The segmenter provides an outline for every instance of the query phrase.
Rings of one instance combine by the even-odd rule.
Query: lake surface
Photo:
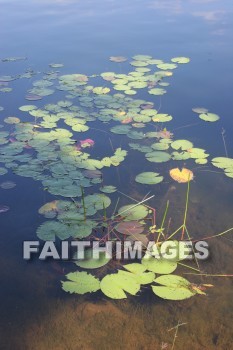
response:
[[[138,68],[130,64],[134,55],[148,55],[170,64],[172,58],[182,56],[190,58],[189,64],[178,64],[176,69],[162,71],[172,71],[173,75],[157,81],[155,85],[136,90],[136,95],[123,95],[123,99],[143,100],[142,105],[150,102],[154,103],[153,108],[174,117],[169,123],[160,123],[152,120],[142,128],[133,127],[135,131],[143,134],[167,130],[173,134],[173,140],[189,140],[197,148],[204,149],[209,155],[207,165],[196,164],[193,159],[156,163],[147,161],[143,152],[137,151],[128,143],[151,147],[151,139],[147,137],[129,137],[125,134],[113,133],[109,130],[117,125],[131,125],[133,121],[121,123],[125,115],[119,115],[117,120],[99,119],[100,101],[94,105],[84,99],[82,109],[86,118],[94,115],[94,120],[85,123],[91,128],[83,133],[72,131],[72,125],[59,118],[55,127],[48,129],[46,125],[40,131],[64,128],[72,132],[77,145],[81,140],[92,139],[95,145],[82,149],[96,159],[112,156],[118,147],[127,150],[128,154],[118,167],[112,166],[101,169],[105,185],[111,185],[117,187],[117,193],[105,194],[111,198],[112,204],[107,210],[107,215],[111,216],[117,203],[117,208],[154,196],[147,204],[156,209],[156,224],[160,227],[166,203],[170,202],[166,226],[170,233],[182,224],[185,206],[187,184],[175,182],[169,175],[170,170],[178,166],[192,170],[195,179],[190,182],[190,195],[187,225],[193,239],[215,235],[233,227],[233,178],[225,175],[223,170],[212,165],[211,159],[215,157],[233,157],[233,135],[232,102],[233,74],[232,67],[233,5],[231,1],[199,0],[117,1],[113,0],[89,1],[58,0],[0,1],[0,105],[4,108],[0,113],[1,166],[9,171],[0,176],[0,183],[11,181],[17,185],[11,189],[0,188],[0,205],[9,207],[8,211],[0,213],[1,250],[0,261],[1,286],[0,321],[0,349],[7,350],[50,350],[167,349],[232,349],[232,277],[201,276],[187,275],[196,271],[179,267],[177,274],[197,284],[214,284],[206,291],[207,295],[198,295],[183,301],[167,301],[156,296],[146,284],[140,293],[122,300],[112,300],[100,292],[83,295],[65,293],[61,288],[61,280],[65,280],[65,274],[77,270],[71,262],[40,261],[36,258],[29,262],[23,260],[22,255],[23,240],[37,240],[37,228],[46,221],[38,212],[39,208],[48,202],[68,198],[57,195],[39,176],[17,175],[14,160],[3,160],[2,147],[17,144],[17,124],[5,122],[6,117],[18,117],[24,125],[40,125],[42,119],[28,114],[18,108],[24,105],[34,105],[39,108],[65,100],[80,108],[78,98],[83,96],[80,91],[72,95],[72,89],[65,90],[59,79],[62,75],[81,74],[89,77],[88,85],[110,87],[109,95],[123,92],[114,90],[111,82],[103,80],[99,75],[104,72],[126,75]],[[232,275],[232,232],[210,240],[211,258],[201,264],[201,272],[212,275]],[[41,94],[29,91],[36,82],[43,79],[53,83],[50,88],[55,92],[37,101],[28,101],[25,96]],[[163,182],[152,185],[136,183],[135,176],[143,172],[156,172],[164,176]],[[211,123],[200,119],[198,114],[191,110],[196,107],[203,107],[221,117],[218,121]],[[46,177],[53,156],[59,150],[55,142],[48,144],[49,157],[44,160]],[[33,148],[24,148],[22,164],[29,166],[35,157]],[[151,88],[164,88],[167,92],[163,95],[147,94]],[[110,56],[123,56],[127,58],[126,62],[118,63],[109,61]],[[100,191],[96,183],[93,188],[84,186],[86,195]],[[124,112],[126,101],[121,105],[119,101],[114,107],[118,113]],[[26,57],[28,59],[4,62],[5,57]],[[179,327],[174,347],[173,343],[177,324],[184,324]],[[52,63],[64,64],[61,68],[50,67]],[[110,267],[108,273],[119,269],[120,265]],[[155,64],[149,67],[153,72],[158,70]],[[105,272],[100,269],[99,278],[103,277]],[[64,113],[71,111],[64,105]],[[80,85],[78,89],[84,89],[86,85]],[[161,82],[171,84],[164,87]]]

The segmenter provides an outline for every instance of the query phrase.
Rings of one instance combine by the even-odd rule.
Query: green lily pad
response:
[[[109,88],[105,87],[106,88],[102,87],[96,87],[93,89],[93,93],[97,94],[98,95],[103,95],[107,94],[110,90]]]
[[[123,218],[124,216],[124,221],[130,221],[139,220],[143,219],[148,215],[149,211],[147,207],[143,205],[136,205],[138,206],[132,205],[125,205],[118,210],[118,212]]]
[[[155,274],[152,272],[143,272],[141,273],[131,272],[119,270],[118,273],[120,276],[128,278],[130,281],[130,279],[135,281],[140,284],[147,284],[152,283],[155,277]]]
[[[193,144],[189,141],[187,140],[177,140],[171,143],[171,147],[176,150],[181,150],[183,151],[193,148]]]
[[[123,265],[124,268],[130,272],[137,274],[138,274],[142,273],[146,271],[146,267],[143,265],[139,263],[130,263],[132,264]]]
[[[175,63],[183,64],[191,62],[190,61],[190,59],[186,57],[174,57],[176,58],[172,58],[171,61]]]
[[[66,239],[70,237],[70,233],[69,233],[66,225],[56,221],[48,221],[44,223],[37,229],[37,235],[41,240],[48,241],[55,241],[55,237],[57,236],[58,238],[62,240]]]
[[[94,249],[90,248],[92,249],[87,249],[85,250],[84,255],[85,259],[75,261],[75,264],[80,267],[86,269],[92,269],[99,268],[107,264],[111,259],[110,257],[106,257],[106,256],[105,252],[100,252],[99,255],[99,259],[95,259],[93,253]],[[73,258],[74,259],[79,259],[79,255],[77,254],[75,254]]]
[[[132,278],[128,278],[128,276],[123,275],[118,272],[117,274],[111,274],[104,277],[100,283],[100,287],[102,292],[107,296],[113,299],[123,299],[127,298],[127,296],[126,292],[132,295],[136,295],[137,293],[140,289],[140,284],[136,282],[137,281]]]
[[[144,67],[148,66],[148,63],[146,61],[142,61],[136,60],[135,61],[131,61],[130,63],[132,66],[139,67]]]
[[[115,190],[117,190],[115,186],[107,185],[109,186],[104,186],[100,188],[100,191],[106,193],[112,193],[117,191]]]
[[[116,230],[116,231],[125,235],[133,235],[142,233],[144,230],[143,224],[137,221],[122,221],[113,228]]]
[[[212,164],[217,167],[220,168],[225,169],[229,168],[233,168],[233,160],[232,158],[224,157],[216,157],[212,159]]]
[[[168,70],[177,68],[177,65],[172,63],[160,63],[162,64],[157,64],[157,68],[164,70]]]
[[[138,174],[135,179],[136,182],[143,184],[149,184],[147,185],[157,184],[163,181],[163,176],[159,176],[161,175],[159,173],[151,172],[145,172]]]
[[[199,115],[199,118],[205,121],[210,122],[215,122],[219,120],[220,118],[217,114],[211,113],[207,113],[205,114],[203,113]]]
[[[172,120],[173,119],[171,115],[165,114],[156,114],[156,115],[152,117],[152,120],[155,122],[159,122],[163,123],[164,122],[168,122]]]
[[[8,124],[16,124],[20,123],[20,119],[16,117],[8,117],[4,119],[4,122]]]
[[[169,275],[171,276],[161,276],[155,279],[155,282],[164,286],[152,286],[152,289],[155,294],[164,299],[173,300],[182,300],[187,299],[195,295],[196,293],[195,291],[191,289],[191,283],[187,280],[179,276],[173,275]]]
[[[128,134],[131,129],[131,126],[127,125],[118,125],[113,127],[109,130],[112,132],[116,134],[122,134],[120,135]]]
[[[170,154],[167,153],[162,151],[155,151],[147,153],[146,152],[146,156],[145,154],[147,160],[151,162],[160,163],[169,161],[171,157]]]
[[[37,106],[33,105],[24,105],[20,107],[19,106],[19,110],[25,112],[27,112],[37,109]]]
[[[139,61],[146,61],[152,59],[152,56],[147,55],[143,55],[139,54],[141,55],[136,55],[132,57],[134,60]]]
[[[148,90],[148,93],[152,95],[164,95],[166,92],[166,90],[161,88],[155,88]]]
[[[142,260],[142,264],[146,267],[146,269],[155,273],[162,274],[169,274],[175,271],[177,267],[177,263],[174,261],[166,259],[160,258],[158,258],[158,259],[153,256],[151,256],[145,255]]]
[[[203,158],[199,159],[195,159],[195,163],[198,164],[199,164],[203,165],[208,163],[208,160],[206,159],[201,159]]]
[[[68,281],[62,281],[62,289],[67,292],[72,293],[80,294],[84,294],[98,291],[100,288],[100,283],[99,279],[98,279],[92,275],[87,273],[88,272],[73,272],[66,275]]]
[[[5,175],[8,171],[8,170],[2,167],[0,167],[0,175]]]

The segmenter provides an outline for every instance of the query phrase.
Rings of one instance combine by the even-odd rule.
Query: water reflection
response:
[[[153,1],[149,0],[87,1],[63,0],[1,1],[1,57],[28,55],[29,61],[0,64],[1,74],[18,74],[31,65],[37,70],[46,71],[51,61],[65,63],[61,73],[76,72],[95,73],[113,70],[112,62],[107,61],[107,57],[113,55],[124,55],[128,57],[140,53],[150,54],[156,57],[169,59],[177,54],[191,56],[190,66],[175,73],[169,92],[162,102],[161,109],[179,118],[176,124],[172,124],[176,137],[183,138],[191,137],[214,155],[222,156],[224,152],[221,136],[221,126],[227,129],[227,144],[229,155],[233,155],[232,132],[232,47],[231,42],[232,32],[232,1],[202,0],[167,0]],[[43,350],[48,347],[52,350],[77,349],[80,343],[84,350],[107,349],[159,349],[162,342],[172,344],[172,336],[166,331],[180,321],[189,323],[178,335],[177,349],[231,349],[231,313],[232,304],[231,279],[205,279],[207,283],[213,283],[215,287],[209,297],[196,299],[186,303],[169,303],[160,301],[145,290],[142,297],[115,305],[98,296],[94,299],[65,296],[60,289],[60,275],[47,264],[24,264],[21,258],[21,242],[23,238],[35,239],[35,232],[40,220],[36,211],[47,198],[39,183],[17,178],[17,196],[13,193],[5,193],[1,200],[12,209],[1,220],[1,245],[4,253],[1,257],[1,324],[0,348],[7,350],[18,349]],[[223,175],[197,172],[195,182],[192,186],[188,223],[193,235],[200,237],[217,233],[232,226],[232,182]],[[231,273],[232,259],[232,242],[230,237],[213,241],[212,258],[207,268],[212,273]],[[155,205],[158,209],[158,221],[162,216],[161,204],[170,199],[174,227],[178,227],[184,207],[185,191],[167,191],[167,187],[155,188]],[[143,187],[142,193],[135,192],[134,173],[142,172],[142,165],[136,158],[131,160],[120,172],[122,179],[122,191],[140,200],[147,193]],[[13,82],[13,93],[8,96],[0,94],[0,104],[5,106],[4,116],[17,115],[19,106],[25,104],[24,93],[32,84],[29,80],[22,89]],[[197,121],[190,110],[200,104],[221,115],[221,121],[215,126],[206,125],[176,130],[177,126],[181,126]],[[131,176],[133,185],[129,188],[124,179]],[[100,134],[95,133],[97,140],[105,141]],[[109,326],[108,332],[103,327],[103,323]],[[109,335],[111,341],[106,345],[106,339]],[[87,313],[80,314],[85,307]],[[132,337],[133,332],[138,336]],[[119,338],[122,342],[119,347]]]
[[[195,17],[199,17],[206,21],[217,22],[221,21],[226,18],[228,11],[222,9],[222,4],[215,0],[190,0],[186,1],[180,0],[163,0],[165,1],[154,0],[156,1],[150,2],[148,6],[152,9],[160,11],[164,13],[164,15],[170,16],[177,15],[190,15]],[[229,8],[230,11],[232,11],[231,3],[226,1],[224,5]]]

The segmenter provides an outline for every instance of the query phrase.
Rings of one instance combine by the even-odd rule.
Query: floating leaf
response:
[[[16,117],[8,117],[4,119],[4,122],[8,124],[16,124],[20,123],[20,119]]]
[[[216,157],[212,159],[212,161],[213,165],[219,168],[225,169],[229,168],[233,168],[233,160],[232,158],[224,157]]]
[[[163,123],[164,122],[168,122],[172,120],[172,116],[167,114],[155,114],[157,115],[153,116],[152,120],[155,122],[159,122]]]
[[[173,168],[175,169],[171,169],[170,172],[169,171],[171,177],[176,181],[180,183],[185,183],[189,181],[193,180],[193,172],[191,170],[184,168],[183,167],[181,171],[179,168]]]
[[[193,145],[190,141],[186,140],[177,140],[171,143],[171,147],[176,150],[182,150],[182,151],[190,149],[194,146]]]
[[[197,293],[190,287],[192,286],[190,282],[182,277],[174,275],[169,275],[171,276],[161,276],[155,279],[155,282],[164,286],[152,286],[152,289],[155,294],[164,299],[173,300],[182,300],[187,299],[195,295]]]
[[[149,211],[147,207],[143,205],[136,205],[138,206],[132,205],[127,205],[122,207],[118,210],[118,213],[123,217],[125,221],[131,221],[144,219],[148,214]]]
[[[120,233],[127,235],[131,235],[138,234],[142,233],[144,230],[143,224],[137,221],[125,221],[121,222],[114,227],[114,229]]]
[[[105,252],[100,252],[99,255],[99,259],[94,258],[94,251],[95,249],[93,245],[93,249],[86,249],[84,253],[84,259],[80,260],[78,260],[79,259],[79,255],[78,253],[74,255],[73,259],[76,259],[79,261],[75,261],[75,264],[80,267],[86,269],[92,269],[99,268],[107,264],[111,259],[110,257],[106,257],[106,256]]]
[[[155,151],[147,153],[146,152],[146,157],[148,161],[158,163],[166,162],[170,160],[171,156],[167,153],[162,151]]]
[[[142,273],[146,271],[146,267],[143,265],[139,263],[130,263],[132,264],[123,265],[124,268],[130,272],[137,274],[138,274]]]
[[[107,185],[109,186],[104,186],[100,188],[100,191],[106,193],[112,193],[116,191],[117,190],[115,186]]]
[[[109,88],[105,87],[106,88],[102,87],[95,87],[93,90],[94,93],[98,95],[102,95],[107,94],[110,90]]]
[[[135,273],[137,272],[131,272],[119,270],[118,273],[120,275],[127,278],[135,281],[140,284],[147,284],[152,283],[155,277],[155,274],[152,272],[145,272],[139,273],[141,272]]]
[[[2,189],[6,189],[6,190],[14,188],[16,185],[14,182],[10,181],[5,181],[7,182],[2,182],[0,185],[0,186]]]
[[[206,159],[200,158],[202,159],[195,159],[195,163],[198,164],[199,164],[203,165],[208,163],[208,160]]]
[[[24,105],[20,107],[19,106],[19,110],[24,112],[28,112],[36,109],[38,108],[34,105]]]
[[[113,299],[123,299],[127,298],[126,292],[132,295],[136,295],[137,293],[140,289],[140,284],[135,281],[134,279],[128,278],[128,276],[121,275],[118,271],[118,274],[111,274],[104,277],[100,283],[100,287],[102,292],[107,296]]]
[[[176,64],[168,63],[160,63],[162,64],[157,64],[157,68],[164,70],[174,69],[178,67],[177,66]]]
[[[132,61],[129,63],[133,66],[138,67],[144,67],[148,65],[148,62],[144,61],[134,60],[136,61]]]
[[[113,127],[109,130],[112,132],[116,134],[122,134],[120,135],[129,134],[127,133],[131,130],[131,126],[127,125],[118,125]]]
[[[95,292],[100,289],[100,282],[97,278],[92,275],[87,273],[88,272],[73,272],[66,275],[66,276],[69,281],[62,281],[62,289],[65,291],[70,293],[83,294],[94,292]]]
[[[142,260],[142,264],[146,267],[146,269],[155,273],[162,274],[169,274],[175,271],[177,267],[177,262],[175,261],[170,260],[162,258],[156,258],[153,256],[145,255]]]
[[[205,114],[203,113],[199,115],[199,118],[205,121],[210,122],[214,122],[219,120],[220,118],[217,114],[211,113],[207,113]]]
[[[166,93],[166,90],[165,90],[161,88],[152,88],[154,89],[150,89],[148,92],[149,94],[154,95],[162,95]]]
[[[52,68],[62,68],[64,65],[60,63],[52,63],[48,65]]]
[[[199,159],[206,158],[210,155],[208,154],[207,153],[206,155],[205,150],[198,148],[192,148],[188,150],[189,153],[191,158],[195,159]]]
[[[145,172],[138,174],[135,179],[135,181],[139,183],[151,185],[153,184],[157,184],[163,181],[163,176],[159,176],[161,175],[159,173],[151,172]]]
[[[48,221],[44,223],[37,229],[37,235],[41,240],[48,241],[55,241],[55,238],[56,236],[62,240],[66,239],[70,237],[70,233],[68,231],[68,226],[66,226],[66,225],[56,221]]]
[[[110,61],[114,62],[119,63],[127,61],[127,58],[122,56],[111,56],[110,59]]]
[[[147,61],[151,59],[152,59],[152,57],[148,55],[136,55],[132,57],[134,60],[141,61]]]
[[[42,96],[35,94],[30,94],[26,95],[25,99],[29,100],[30,101],[35,101],[43,99],[42,98]]]
[[[183,64],[191,62],[190,61],[190,59],[186,57],[174,57],[176,58],[172,58],[171,61],[175,63]]]
[[[39,211],[38,209],[39,214],[43,215],[48,218],[53,218],[55,217],[58,210],[57,206],[58,202],[58,201],[55,200],[45,204],[41,207],[40,206]]]
[[[201,107],[195,107],[197,108],[193,108],[192,111],[198,114],[208,113],[208,109]]]
[[[2,167],[0,167],[0,175],[5,175],[8,171],[8,170]]]

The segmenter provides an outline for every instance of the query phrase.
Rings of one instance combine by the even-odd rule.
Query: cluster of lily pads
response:
[[[189,140],[174,140],[174,135],[163,126],[174,118],[155,108],[153,102],[133,97],[142,90],[148,92],[148,96],[155,98],[166,93],[165,87],[169,85],[166,79],[172,76],[173,72],[179,65],[190,62],[188,57],[176,57],[167,62],[145,55],[135,55],[129,63],[126,57],[113,56],[109,59],[116,64],[123,64],[131,69],[128,73],[104,72],[98,75],[72,74],[61,75],[57,69],[64,68],[62,63],[51,63],[49,71],[44,73],[41,79],[34,80],[24,99],[30,101],[40,101],[40,108],[35,104],[21,105],[17,116],[7,116],[2,106],[0,112],[4,119],[6,128],[0,131],[0,161],[4,166],[0,167],[0,175],[6,175],[9,169],[19,176],[28,177],[41,182],[44,189],[57,198],[45,204],[38,211],[47,219],[37,230],[38,237],[43,240],[95,238],[95,232],[102,232],[102,240],[127,236],[130,240],[140,240],[145,244],[148,239],[148,228],[147,219],[151,220],[152,228],[155,222],[150,216],[154,210],[145,205],[127,205],[120,208],[108,218],[106,212],[112,201],[109,195],[117,191],[117,187],[103,183],[104,168],[113,166],[117,167],[124,161],[130,151],[144,152],[146,161],[159,165],[165,162],[177,163],[193,159],[196,164],[205,165],[208,161],[209,154],[203,149],[195,147]],[[154,259],[150,264],[144,259],[139,263],[124,265],[125,270],[120,270],[115,274],[106,275],[101,281],[94,276],[80,271],[68,274],[68,281],[63,282],[63,289],[68,292],[81,294],[101,289],[104,294],[112,298],[126,298],[125,292],[135,295],[143,284],[157,283],[161,286],[152,285],[152,290],[159,296],[169,299],[183,299],[201,292],[185,279],[175,275],[155,277],[155,273],[161,275],[173,273],[178,265],[174,262],[169,270],[170,262]],[[89,130],[115,135],[116,141],[124,137],[129,138],[129,149],[125,150],[119,147],[112,151],[112,155],[99,158],[93,157],[93,148],[98,148],[98,141],[81,136]],[[154,185],[163,182],[165,175],[153,170],[136,175],[135,182],[146,185]],[[10,92],[9,82],[21,78],[32,78],[38,74],[28,69],[24,74],[0,77],[0,92]],[[84,269],[102,267],[110,261],[102,256],[95,262],[88,251],[86,261],[76,261],[76,265]],[[228,177],[233,177],[233,159],[220,157],[212,160],[213,165],[223,169]],[[193,179],[192,170],[174,168],[168,173],[175,181],[186,182]],[[204,108],[193,108],[194,112],[199,114],[200,119],[210,122],[218,121],[219,117]],[[2,59],[2,62],[12,62],[24,60],[22,56]],[[58,99],[55,103],[54,93],[65,94],[64,99]],[[92,122],[102,123],[104,127],[99,129],[92,126]],[[94,185],[94,193],[87,192]],[[46,103],[42,106],[41,99],[46,99]]]
[[[152,291],[158,296],[164,299],[173,300],[183,300],[191,297],[197,294],[205,294],[195,285],[191,283],[186,279],[177,275],[162,275],[156,278],[154,271],[145,271],[150,269],[141,264],[135,263],[123,265],[124,270],[118,270],[118,272],[114,274],[107,274],[100,282],[100,279],[86,272],[72,272],[66,275],[68,281],[62,282],[62,287],[65,292],[82,294],[94,292],[100,290],[107,296],[113,299],[123,299],[127,298],[127,294],[136,295],[140,290],[142,285],[154,283],[152,286]]]

